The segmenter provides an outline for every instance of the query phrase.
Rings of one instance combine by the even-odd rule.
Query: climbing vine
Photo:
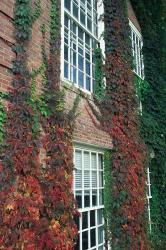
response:
[[[105,197],[110,196],[110,204],[105,198],[107,224],[108,232],[111,232],[111,249],[148,249],[146,233],[146,223],[145,212],[146,204],[145,185],[146,149],[144,144],[140,137],[140,128],[138,112],[138,102],[134,82],[134,76],[131,69],[131,64],[132,60],[131,53],[131,49],[129,37],[129,27],[127,15],[126,0],[118,0],[109,1],[105,0],[104,3],[105,41],[106,52],[105,69],[104,69],[106,80],[105,96],[102,101],[96,102],[101,113],[97,115],[95,109],[90,105],[94,113],[99,120],[102,128],[109,134],[113,142],[113,150],[111,153],[111,160],[108,167],[108,161],[106,161],[106,176]],[[108,179],[110,175],[111,180]]]
[[[143,48],[143,52],[145,68],[145,79],[148,83],[148,91],[145,91],[142,101],[142,126],[141,133],[148,147],[149,152],[149,156],[151,176],[151,186],[152,198],[150,203],[151,207],[151,211],[152,229],[150,237],[152,241],[154,249],[165,249],[166,239],[165,230],[166,232],[166,214],[165,216],[166,198],[164,192],[166,185],[166,132],[166,112],[165,108],[166,92],[166,73],[166,45],[165,41],[166,35],[166,5],[165,1],[152,1],[151,3],[142,0],[138,2],[133,0],[132,2],[138,17],[142,32],[144,45]],[[151,158],[152,151],[154,154],[153,158]]]
[[[72,136],[79,97],[77,96],[74,102],[73,107],[68,113],[65,112],[64,103],[64,93],[60,88],[60,21],[60,1],[50,0],[50,52],[47,56],[43,44],[41,50],[43,58],[43,65],[39,68],[29,72],[27,65],[27,54],[28,46],[31,40],[31,35],[33,24],[39,17],[41,13],[40,1],[34,2],[35,8],[33,12],[31,0],[15,0],[14,21],[14,32],[15,44],[13,47],[16,57],[13,63],[13,88],[9,95],[9,102],[5,118],[4,107],[1,105],[0,115],[3,124],[6,118],[4,129],[4,142],[1,148],[0,181],[0,245],[2,249],[40,249],[69,249],[73,249],[77,231],[74,218],[77,214],[76,206],[72,191],[73,162],[72,153]],[[43,91],[42,96],[37,96],[36,91],[36,76],[42,75]],[[42,143],[45,151],[45,164],[41,169],[40,160],[40,149]],[[43,24],[41,31],[44,35],[45,29]],[[41,142],[41,131],[43,136]]]
[[[103,58],[102,51],[100,47],[99,47],[95,49],[95,78],[94,93],[96,97],[100,100],[102,100],[104,96],[104,89],[105,89],[104,85],[104,81],[103,64]]]

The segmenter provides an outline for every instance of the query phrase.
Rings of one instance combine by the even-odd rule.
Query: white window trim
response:
[[[129,19],[129,25],[137,37],[140,39],[141,43],[141,50],[143,46],[143,38],[140,32],[132,22],[129,18],[128,21]],[[143,72],[143,76],[139,75],[134,69],[133,72],[143,80],[144,80],[144,62],[142,61],[143,64],[141,69]],[[133,45],[132,47],[132,52],[133,50]]]
[[[78,85],[78,81],[76,84],[72,82],[64,77],[64,11],[66,12],[69,17],[70,18],[84,31],[92,38],[96,40],[98,42],[100,42],[102,51],[103,51],[103,55],[105,52],[105,45],[103,37],[103,36],[100,35],[103,34],[104,30],[104,23],[102,26],[102,21],[99,21],[99,18],[101,14],[102,14],[104,10],[102,0],[97,0],[97,9],[98,21],[97,26],[101,25],[100,26],[100,29],[98,29],[99,35],[98,33],[98,37],[95,36],[87,29],[73,16],[71,14],[68,10],[64,10],[64,0],[61,0],[61,64],[60,77],[61,81],[73,86],[74,86],[79,89],[80,89],[84,92],[91,95],[93,92],[93,82],[91,82],[91,91],[87,90],[86,87],[82,88]],[[92,60],[91,62],[91,71],[92,69]],[[84,84],[85,85],[86,79],[85,77]],[[77,76],[78,78],[78,74],[77,72]],[[93,81],[92,79],[91,81]],[[93,26],[93,23],[92,24]],[[92,78],[93,80],[93,77]]]
[[[73,156],[74,160],[74,165],[75,163],[75,151],[78,150],[82,152],[82,155],[83,155],[84,152],[89,152],[90,154],[90,170],[91,168],[91,154],[95,153],[96,155],[97,153],[97,171],[98,169],[99,171],[98,160],[99,155],[104,155],[104,149],[102,150],[96,147],[91,146],[88,145],[74,144],[74,152]],[[88,246],[88,250],[95,250],[96,248],[96,246],[91,247],[90,244],[90,230],[102,227],[104,228],[104,216],[102,219],[102,224],[97,224],[93,227],[90,226],[90,217],[88,214],[88,227],[77,232],[80,234],[81,234],[80,241],[80,250],[82,250],[82,233],[86,231],[88,231],[88,239],[89,237]],[[90,207],[84,208],[80,208],[77,210],[81,213],[90,211],[95,210],[104,209],[104,205],[92,206],[92,202],[91,197],[90,200]],[[103,246],[103,250],[104,249],[105,239],[105,234],[103,229],[103,243],[99,244],[98,244],[98,248]],[[97,172],[97,186],[99,190],[98,191],[100,190],[99,186],[98,170]],[[82,194],[82,204],[83,202],[84,191],[84,186],[82,189],[83,193]],[[96,241],[98,242],[98,229],[96,232]],[[73,181],[73,185],[74,195],[75,197],[75,184]],[[93,196],[92,195],[92,186],[90,186],[90,196]],[[97,211],[95,214],[95,221],[97,221]],[[82,176],[82,183],[84,183],[84,176]],[[82,225],[82,216],[80,219],[81,227]],[[103,178],[104,176],[104,164],[103,166]],[[74,171],[74,181],[75,179],[75,169]],[[82,166],[83,164],[83,159],[84,161],[83,156],[82,158]],[[103,182],[103,186],[102,190],[104,190],[104,184]],[[97,198],[98,202],[99,202],[99,195]],[[91,176],[91,170],[90,172],[90,178]],[[96,193],[99,194],[99,192]]]

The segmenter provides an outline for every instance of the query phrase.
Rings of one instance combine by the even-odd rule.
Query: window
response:
[[[103,154],[98,151],[92,151],[87,149],[75,148],[74,155],[75,172],[74,175],[74,192],[75,196],[81,216],[77,220],[77,224],[79,232],[78,241],[75,250],[86,250],[86,249],[90,250],[94,249],[95,250],[104,250],[104,230],[103,207],[104,209],[103,200],[103,191],[104,187],[103,180]]]
[[[150,204],[150,200],[152,197],[151,193],[151,189],[150,174],[151,172],[149,170],[149,166],[147,169],[147,184],[146,182],[147,186],[147,201],[148,213],[149,227],[151,233],[151,217]]]
[[[63,20],[64,24],[63,31],[64,35],[63,62],[63,78],[73,83],[77,86],[83,89],[91,92],[93,91],[94,77],[94,50],[98,41],[97,38],[97,0],[64,0],[64,18]]]
[[[133,24],[132,24],[130,20],[129,22],[131,34],[132,48],[134,64],[134,71],[140,78],[144,79],[144,66],[143,62],[142,49],[143,43],[141,34],[139,32]]]

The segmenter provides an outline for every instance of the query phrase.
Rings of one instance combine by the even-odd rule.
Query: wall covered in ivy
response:
[[[147,1],[143,0],[139,1],[132,0],[132,3],[140,23],[142,32],[144,45],[143,48],[143,52],[145,68],[145,81],[149,84],[145,87],[141,86],[143,111],[142,112],[142,127],[141,132],[149,151],[149,162],[151,174],[151,188],[152,192],[151,207],[152,231],[150,236],[155,249],[165,249],[166,239],[166,197],[165,193],[166,187],[166,2],[162,0],[156,1]]]

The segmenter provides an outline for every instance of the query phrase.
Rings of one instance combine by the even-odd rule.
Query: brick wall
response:
[[[0,0],[0,91],[6,91],[11,86],[12,76],[11,71],[12,63],[11,65],[12,60],[15,56],[11,48],[14,43],[13,34],[13,12],[14,0]],[[74,141],[86,144],[94,145],[103,148],[112,148],[112,143],[109,135],[96,126],[92,120],[89,114],[90,110],[86,98],[82,98],[78,108],[79,115],[76,121],[76,127],[74,133]],[[49,45],[49,1],[45,0],[42,0],[42,9],[43,11],[39,19],[35,23],[33,27],[32,38],[28,48],[28,66],[30,70],[38,68],[42,64],[41,57],[41,48],[42,36],[40,30],[41,25],[45,23],[46,29],[46,47],[48,51]],[[66,107],[71,107],[74,99],[76,95],[77,89],[69,84],[65,87],[66,91]],[[137,21],[130,3],[129,4],[129,16],[132,22],[139,28],[139,25]],[[42,89],[41,88],[40,78],[38,78],[38,90]]]

